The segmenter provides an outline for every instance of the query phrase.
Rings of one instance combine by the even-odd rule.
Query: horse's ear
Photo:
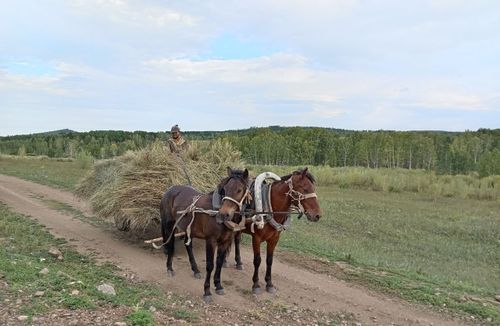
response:
[[[302,171],[302,177],[306,177],[307,176],[308,168],[309,167],[305,167]]]
[[[228,176],[229,177],[233,176],[232,175],[232,169],[228,166],[226,169]]]
[[[248,169],[245,168],[243,175],[243,176],[245,180],[248,179],[249,174]]]

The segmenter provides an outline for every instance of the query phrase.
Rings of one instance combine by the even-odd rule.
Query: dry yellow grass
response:
[[[212,190],[224,175],[227,166],[236,167],[241,167],[240,154],[229,143],[222,141],[210,142],[193,142],[189,151],[179,157],[168,152],[164,143],[158,141],[144,149],[134,152],[128,152],[124,156],[109,160],[97,162],[89,174],[80,183],[77,187],[77,193],[83,197],[89,199],[95,213],[102,218],[111,219],[120,230],[128,229],[139,237],[144,237],[159,233],[159,227],[157,222],[159,218],[159,204],[162,196],[167,189],[174,185],[188,184],[188,175],[193,187],[203,192],[208,192]]]

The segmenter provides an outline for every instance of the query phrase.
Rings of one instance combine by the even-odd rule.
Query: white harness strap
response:
[[[242,198],[239,202],[233,198],[228,196],[223,197],[221,201],[222,203],[224,200],[228,200],[234,203],[238,206],[240,212],[241,210],[242,212],[242,207],[245,200],[247,199],[250,192],[248,188],[247,188],[245,193]]]

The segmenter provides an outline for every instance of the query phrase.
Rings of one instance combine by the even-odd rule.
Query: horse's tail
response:
[[[173,198],[171,189],[169,189],[162,198],[160,202],[160,215],[161,231],[162,237],[157,239],[149,240],[145,243],[151,243],[155,249],[161,249],[162,247],[166,250],[165,246],[171,239],[175,230],[175,219],[172,214],[171,209],[173,207],[172,202]],[[156,245],[158,244],[154,243],[160,240],[164,240],[161,245]]]

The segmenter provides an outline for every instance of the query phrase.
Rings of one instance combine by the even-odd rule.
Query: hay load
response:
[[[118,229],[129,231],[140,238],[155,236],[159,235],[159,204],[162,196],[167,189],[174,185],[188,184],[188,175],[193,187],[203,192],[211,191],[225,174],[226,166],[241,167],[240,153],[227,142],[219,140],[212,142],[193,142],[188,152],[179,157],[170,153],[163,142],[158,141],[141,150],[134,152],[128,152],[124,155],[114,159],[97,162],[90,173],[81,181],[77,188],[77,192],[80,196],[89,200],[95,213],[103,219],[109,219],[114,222]]]

